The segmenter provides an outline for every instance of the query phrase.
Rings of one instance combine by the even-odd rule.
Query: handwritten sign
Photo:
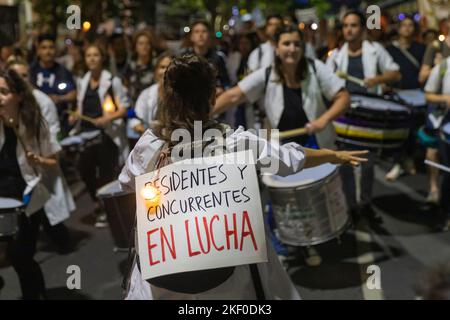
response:
[[[255,167],[251,151],[245,151],[220,156],[180,161],[162,168],[157,179],[155,171],[136,177],[138,244],[142,276],[144,280],[164,275],[183,272],[233,266],[267,261],[267,253],[261,203]],[[139,193],[150,183],[159,190],[159,198],[157,204],[149,204]],[[252,159],[249,161],[242,161],[242,159]]]

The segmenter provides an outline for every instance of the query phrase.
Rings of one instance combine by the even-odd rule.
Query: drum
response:
[[[97,191],[97,195],[100,200],[105,211],[106,212],[112,235],[116,248],[121,249],[127,249],[130,244],[130,235],[133,227],[136,204],[135,193],[126,192],[122,191],[118,179],[104,186]]]
[[[351,96],[351,107],[344,116],[338,117],[334,123],[337,135],[337,141],[350,145],[375,150],[392,150],[402,147],[408,137],[411,123],[411,112],[409,108],[397,101],[390,99],[385,99],[379,96],[355,94]]]
[[[441,137],[442,141],[446,142],[446,143],[450,144],[450,122],[449,122],[445,124],[444,124],[441,129]]]
[[[82,150],[83,143],[83,139],[79,136],[70,136],[66,138],[62,140],[61,140],[60,144],[63,149],[64,150],[70,152],[78,152]]]
[[[17,233],[18,229],[18,221],[19,215],[24,209],[24,205],[21,201],[14,199],[10,198],[6,198],[0,197],[0,237],[8,237],[13,236]]]
[[[425,93],[420,89],[411,89],[409,90],[400,90],[397,94],[403,101],[409,105],[414,108],[426,108],[427,104],[425,96]]]
[[[274,218],[279,239],[284,243],[295,246],[307,246],[319,244],[335,238],[345,231],[349,224],[350,218],[338,168],[331,164],[325,164],[314,168],[305,169],[298,173],[287,177],[271,176],[264,176],[262,181],[268,188],[274,214]]]
[[[98,130],[93,130],[95,131],[89,131],[83,132],[79,134],[80,138],[83,139],[84,143],[84,147],[87,147],[95,145],[101,144],[103,140],[102,141],[103,136],[102,135],[102,131]]]

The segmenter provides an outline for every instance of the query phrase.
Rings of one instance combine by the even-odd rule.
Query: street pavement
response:
[[[442,263],[450,261],[450,232],[440,233],[433,231],[433,223],[435,219],[435,210],[424,207],[423,203],[427,190],[427,180],[423,171],[415,176],[404,176],[394,183],[384,182],[385,169],[377,168],[374,192],[374,207],[383,217],[384,223],[380,226],[371,225],[364,219],[348,230],[341,237],[315,247],[323,259],[320,266],[312,267],[306,265],[302,251],[297,248],[290,248],[292,253],[283,263],[303,299],[416,299],[415,287],[420,284],[428,270]],[[40,239],[36,259],[41,265],[44,275],[50,299],[123,299],[121,284],[126,264],[127,252],[114,252],[114,245],[109,228],[95,229],[92,211],[93,204],[81,183],[74,183],[72,188],[76,196],[77,209],[66,223],[76,243],[76,251],[66,255],[56,253],[55,248],[43,233]],[[20,289],[17,277],[13,269],[1,257],[4,246],[0,244],[0,275],[5,282],[0,292],[0,299],[20,299]],[[81,289],[68,290],[66,283],[68,278],[67,268],[72,265],[79,266],[81,271]],[[367,285],[367,281],[371,275],[367,268],[374,265],[380,268],[381,286],[376,288]]]

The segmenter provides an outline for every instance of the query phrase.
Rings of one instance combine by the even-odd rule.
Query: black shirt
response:
[[[360,56],[353,56],[355,57],[349,56],[348,59],[348,65],[347,74],[354,77],[361,79],[364,79],[364,71],[362,61],[362,55],[358,55]],[[358,93],[365,94],[367,93],[367,89],[355,83],[350,81],[346,81],[346,86],[347,90],[351,93]]]
[[[403,53],[399,48],[393,45],[388,46],[387,50],[392,57],[395,62],[400,66],[400,71],[402,75],[402,78],[400,82],[393,85],[397,88],[402,89],[416,89],[421,87],[418,78],[421,64],[425,53],[426,47],[422,44],[415,42],[414,41],[407,50],[417,61],[419,63],[419,67],[416,67]]]
[[[90,85],[88,85],[83,103],[83,115],[93,118],[98,118],[102,116],[103,112],[100,98],[98,92],[98,87],[93,89]],[[83,120],[81,123],[81,127],[86,131],[98,130],[98,128],[92,124]]]
[[[283,85],[284,109],[281,117],[279,123],[278,128],[280,131],[284,131],[303,127],[309,122],[305,113],[303,109],[302,92],[302,88],[289,88],[285,85]],[[308,141],[308,136],[301,136],[292,138],[284,140],[283,139],[283,143],[291,142],[295,142],[303,145]]]
[[[0,197],[7,197],[22,200],[24,191],[26,187],[26,184],[22,176],[18,162],[16,153],[17,143],[17,138],[12,128],[4,126],[5,140],[4,144],[0,152]]]

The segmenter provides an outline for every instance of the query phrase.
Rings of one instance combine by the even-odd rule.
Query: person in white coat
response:
[[[272,64],[274,60],[275,42],[274,36],[277,29],[283,25],[282,17],[278,15],[271,15],[267,17],[264,31],[266,36],[267,36],[268,40],[260,45],[250,53],[248,60],[248,66],[249,72],[253,72],[262,68],[266,68]]]
[[[240,81],[238,85],[219,96],[216,102],[213,113],[217,114],[242,103],[248,101],[252,103],[258,100],[263,99],[263,107],[268,119],[270,127],[284,131],[305,127],[310,135],[297,137],[284,142],[294,141],[308,147],[335,148],[336,133],[331,122],[337,117],[345,112],[350,102],[349,95],[344,86],[344,81],[335,76],[320,60],[309,60],[304,55],[304,44],[301,33],[296,27],[288,26],[279,29],[275,35],[276,45],[276,54],[275,63],[270,67],[256,71]],[[331,102],[331,106],[327,108],[324,97]]]
[[[105,60],[105,55],[102,49],[96,45],[89,45],[85,51],[85,59],[88,71],[79,84],[77,102],[78,107],[77,112],[72,114],[69,121],[72,125],[77,121],[76,129],[84,137],[85,145],[80,157],[79,166],[80,174],[87,187],[90,197],[96,204],[97,221],[96,227],[107,227],[106,214],[101,212],[96,193],[98,188],[116,179],[119,167],[125,160],[128,154],[128,144],[125,129],[124,117],[129,106],[129,100],[120,79],[104,69],[103,64]]]
[[[209,118],[210,109],[215,99],[215,78],[214,71],[211,66],[204,58],[194,55],[189,55],[173,59],[165,74],[163,95],[161,101],[161,123],[154,129],[145,132],[131,153],[119,177],[122,188],[126,190],[134,190],[136,177],[154,169],[156,160],[162,147],[166,144],[174,146],[178,143],[172,140],[172,133],[179,128],[187,129],[194,137],[194,122],[201,121],[203,130],[214,128],[220,129],[222,126]],[[248,142],[247,148],[253,151],[258,169],[265,160],[276,161],[279,165],[279,175],[288,175],[299,171],[303,168],[319,165],[326,162],[343,164],[351,162],[355,164],[365,159],[358,157],[366,152],[354,152],[306,149],[295,143],[280,146],[278,143],[271,143],[241,128],[225,139],[226,146],[232,148],[234,144],[244,141]],[[237,266],[230,277],[222,283],[215,287],[206,291],[194,294],[182,293],[154,286],[142,279],[138,266],[135,262],[132,267],[126,299],[255,299],[256,295],[248,265]],[[264,293],[265,299],[300,299],[298,292],[281,265],[269,242],[268,245],[268,262],[257,265]],[[278,152],[267,152],[270,149]]]
[[[66,181],[59,165],[46,169],[43,174],[43,180],[51,194],[50,198],[45,205],[45,215],[43,221],[43,225],[46,232],[57,246],[60,253],[67,253],[73,250],[69,232],[63,221],[69,218],[71,212],[75,210],[75,204],[69,187]],[[40,108],[42,116],[47,122],[51,136],[54,142],[58,143],[58,135],[60,132],[60,125],[56,106],[49,96],[39,90],[34,88],[32,92]],[[17,57],[8,61],[8,67],[13,69],[26,81],[31,85],[29,78],[29,67],[25,60]]]
[[[147,128],[151,127],[152,123],[156,120],[158,100],[158,92],[165,72],[167,68],[174,56],[171,52],[164,52],[157,58],[154,75],[157,82],[142,91],[137,100],[135,107],[136,118],[130,120],[128,125],[135,131],[141,135],[144,133]]]
[[[43,119],[37,103],[28,84],[13,69],[8,69],[0,74],[0,197],[13,198],[25,203],[25,210],[18,216],[18,233],[8,242],[8,256],[19,278],[23,299],[45,299],[46,295],[44,278],[40,266],[34,259],[39,229],[42,219],[45,214],[43,208],[51,195],[42,180],[42,173],[50,167],[58,165],[57,155],[61,148],[51,137],[48,128]]]
[[[394,61],[392,57],[382,45],[376,42],[367,41],[363,39],[365,27],[365,16],[361,13],[357,11],[349,11],[344,16],[342,25],[345,42],[342,47],[333,50],[326,63],[331,68],[333,72],[340,72],[363,80],[364,86],[358,84],[351,81],[346,81],[346,87],[350,94],[382,94],[382,85],[400,81],[401,75],[399,71],[399,67]],[[369,157],[369,161],[362,166],[360,183],[357,182],[352,168],[345,168],[341,171],[343,175],[344,188],[348,203],[352,210],[354,218],[357,219],[363,215],[367,217],[370,221],[381,224],[382,220],[373,209],[371,205],[372,195],[372,190],[374,182],[374,166],[375,156],[372,152]],[[359,149],[358,146],[343,144],[343,148]],[[357,185],[360,185],[360,196],[357,200]]]

